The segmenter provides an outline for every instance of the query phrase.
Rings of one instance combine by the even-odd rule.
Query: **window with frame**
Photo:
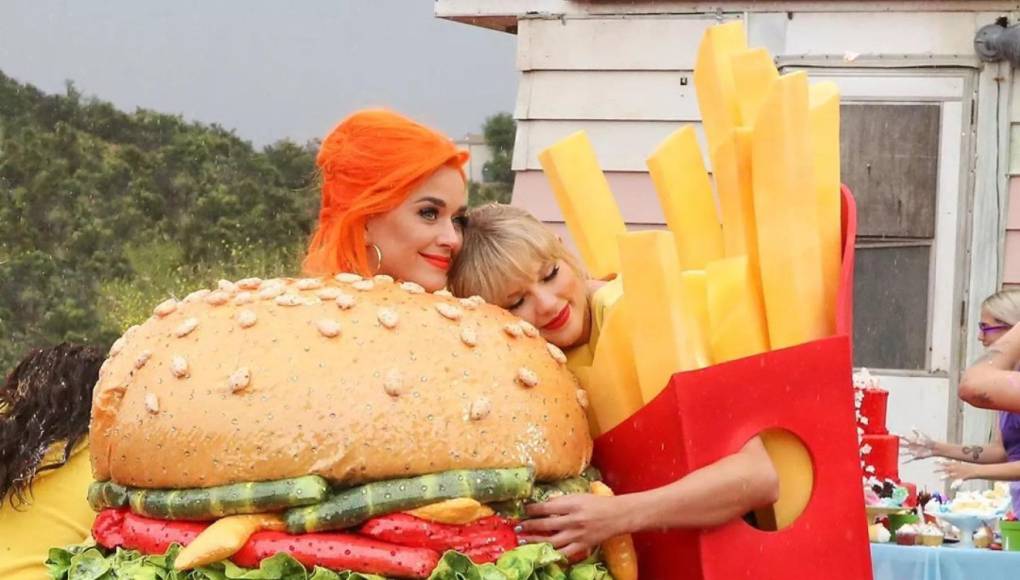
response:
[[[941,103],[844,103],[841,107],[841,162],[842,180],[854,193],[858,210],[858,237],[856,247],[854,294],[854,366],[885,369],[926,370],[930,356],[930,311],[938,177]]]

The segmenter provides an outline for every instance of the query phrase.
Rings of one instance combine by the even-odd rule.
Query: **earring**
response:
[[[373,243],[371,247],[374,251],[376,255],[377,260],[376,273],[378,273],[381,269],[382,264],[383,260],[383,256],[381,248],[377,245]]]

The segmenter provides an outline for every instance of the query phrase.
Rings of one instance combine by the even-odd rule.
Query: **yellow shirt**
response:
[[[595,350],[603,323],[609,310],[615,305],[623,294],[622,277],[617,276],[593,293],[589,300],[589,306],[591,313],[591,324],[589,337],[587,342],[571,349],[565,353],[567,357],[567,367],[576,375],[583,386],[587,386],[587,374],[590,370]]]
[[[39,473],[32,484],[29,504],[14,510],[7,497],[0,509],[0,578],[7,580],[34,580],[48,578],[48,572],[44,564],[50,548],[80,543],[88,537],[95,514],[87,503],[87,489],[93,479],[87,444],[81,444],[73,451],[67,463],[58,468]],[[57,449],[53,449],[42,462],[47,465]]]

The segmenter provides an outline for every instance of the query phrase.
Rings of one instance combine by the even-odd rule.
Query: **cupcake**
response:
[[[868,527],[869,541],[875,543],[886,543],[890,541],[891,535],[889,531],[879,522]]]
[[[931,523],[927,523],[920,526],[918,531],[920,539],[920,544],[927,546],[938,546],[943,544],[944,539],[944,535],[941,529],[937,526]]]
[[[900,545],[915,545],[918,541],[919,534],[918,531],[918,526],[911,524],[906,524],[899,527],[896,531],[896,543]]]

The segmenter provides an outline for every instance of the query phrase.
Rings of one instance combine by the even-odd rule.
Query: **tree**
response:
[[[502,153],[508,156],[512,154],[514,146],[516,133],[516,124],[512,116],[508,113],[503,112],[488,117],[483,124],[483,134],[487,145],[494,154],[498,153]]]
[[[153,306],[170,295],[180,296],[225,277],[294,275],[303,245],[312,227],[318,200],[314,161],[316,144],[297,145],[283,140],[260,151],[225,128],[184,121],[181,117],[140,109],[128,114],[99,99],[84,96],[70,83],[64,94],[49,95],[0,74],[0,192],[0,337],[0,373],[10,369],[26,350],[66,340],[106,345],[127,328],[148,318]]]
[[[483,165],[482,172],[484,183],[469,183],[469,205],[474,206],[492,202],[509,203],[511,199],[514,177],[512,166],[512,157],[516,133],[516,124],[510,113],[498,113],[487,118],[483,126],[483,135],[492,157]]]
[[[511,168],[511,164],[516,132],[516,124],[510,113],[499,113],[487,118],[483,126],[483,134],[487,145],[492,155],[492,159],[484,164],[482,173],[485,182],[493,182],[506,184],[512,186],[513,182],[513,172]]]

